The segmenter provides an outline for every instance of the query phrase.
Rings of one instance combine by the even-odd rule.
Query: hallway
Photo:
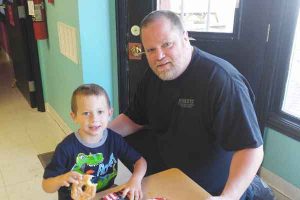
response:
[[[41,183],[43,172],[43,168],[37,156],[38,154],[50,151],[53,151],[56,145],[65,135],[64,133],[47,112],[39,112],[31,108],[17,88],[12,88],[13,78],[12,66],[0,62],[0,153],[0,200],[17,200],[21,199],[28,200],[53,200],[57,199],[57,194],[48,194],[44,192],[41,187]]]

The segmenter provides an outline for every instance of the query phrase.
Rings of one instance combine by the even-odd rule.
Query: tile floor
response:
[[[63,132],[50,116],[46,113],[39,112],[31,108],[17,88],[12,88],[13,78],[10,64],[9,65],[1,63],[0,66],[0,153],[0,200],[10,200],[25,199],[31,200],[35,199],[40,200],[53,200],[57,199],[57,194],[48,194],[44,193],[41,187],[41,183],[43,171],[43,167],[37,157],[38,154],[50,151],[54,149],[56,145],[65,135]]]
[[[0,62],[0,153],[0,200],[53,200],[57,199],[57,194],[48,194],[43,191],[41,187],[43,168],[37,156],[38,154],[53,151],[57,143],[61,141],[65,134],[47,112],[39,112],[31,108],[17,88],[12,88],[13,78],[13,74],[11,66]],[[116,182],[120,184],[129,176],[128,170],[121,166],[120,175]]]

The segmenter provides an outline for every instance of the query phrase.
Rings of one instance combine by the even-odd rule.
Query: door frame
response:
[[[127,38],[125,32],[126,34],[127,28],[127,19],[128,15],[127,8],[127,0],[119,0],[114,2],[116,2],[116,23],[117,45],[117,51],[118,79],[118,95],[119,109],[119,113],[122,113],[126,108],[128,104],[129,100],[128,95],[127,97],[127,92],[129,88],[128,79],[128,67],[127,69],[128,63],[127,59],[124,55],[128,54],[127,53]]]

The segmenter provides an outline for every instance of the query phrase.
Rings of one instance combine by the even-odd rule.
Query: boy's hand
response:
[[[143,195],[141,187],[141,181],[137,180],[136,180],[133,178],[131,178],[124,186],[122,192],[122,196],[124,199],[126,195],[129,199],[130,200],[137,200],[142,199]]]
[[[212,196],[206,199],[207,200],[231,200],[233,199],[229,198],[218,196]]]
[[[62,186],[69,187],[71,183],[78,183],[76,184],[80,183],[77,181],[82,180],[82,174],[79,173],[74,171],[69,171],[71,172],[68,172],[60,176],[59,178],[61,185]]]

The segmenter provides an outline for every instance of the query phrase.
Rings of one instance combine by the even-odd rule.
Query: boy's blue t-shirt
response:
[[[108,188],[112,186],[118,170],[117,160],[119,159],[123,162],[135,164],[134,163],[142,156],[128,145],[120,135],[109,129],[104,131],[102,139],[97,143],[91,145],[86,143],[80,139],[78,133],[73,133],[69,135],[57,146],[53,158],[45,170],[43,178],[57,177],[56,176],[69,172],[71,170],[76,171],[82,174],[89,174],[93,175],[92,182],[97,184],[97,192]],[[70,199],[70,188],[65,187],[61,187],[58,192],[59,194],[59,199]]]

